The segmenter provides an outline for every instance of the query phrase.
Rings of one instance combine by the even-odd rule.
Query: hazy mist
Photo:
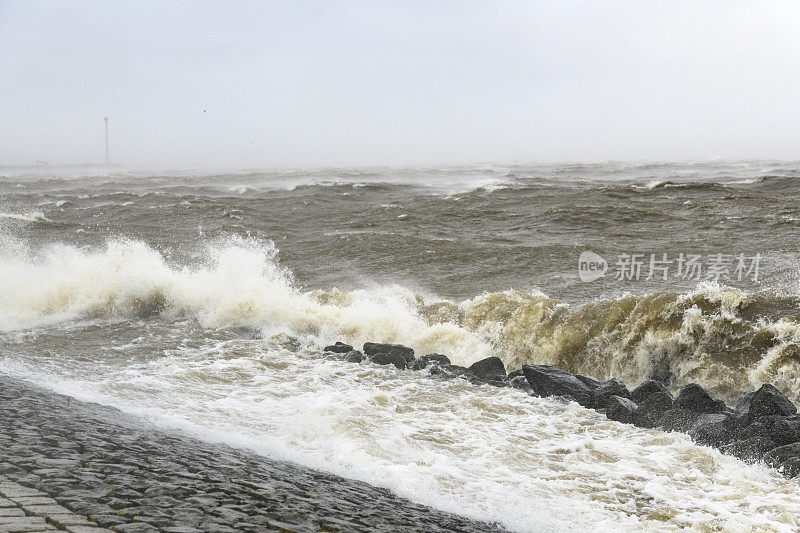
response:
[[[103,116],[110,116],[111,162],[130,165],[229,167],[403,164],[630,159],[797,158],[800,145],[800,3],[796,2],[458,2],[275,2],[0,2],[0,165],[101,162],[103,158]]]

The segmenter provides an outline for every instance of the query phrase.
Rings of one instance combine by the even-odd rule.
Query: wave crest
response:
[[[510,292],[485,295],[466,303],[464,325],[488,338],[510,367],[531,363],[552,364],[571,371],[603,377],[617,376],[631,384],[655,376],[679,387],[691,382],[699,382],[725,398],[734,398],[746,390],[765,382],[778,383],[789,393],[794,394],[800,384],[800,365],[795,364],[800,350],[800,326],[796,319],[798,299],[766,293],[755,293],[705,283],[690,293],[656,293],[642,296],[630,295],[573,306],[545,297]]]
[[[312,347],[338,339],[357,344],[367,341],[398,342],[412,346],[418,353],[445,352],[455,363],[468,364],[489,355],[499,355],[510,369],[529,363],[543,363],[602,378],[616,376],[632,384],[654,375],[678,386],[695,381],[728,399],[764,382],[773,382],[795,398],[800,390],[800,300],[772,293],[756,293],[706,284],[691,292],[627,295],[573,306],[542,294],[508,291],[484,294],[459,303],[423,296],[398,286],[344,292],[336,289],[304,291],[297,286],[290,271],[280,266],[274,243],[237,238],[206,243],[200,260],[194,265],[171,265],[160,252],[139,241],[111,240],[102,249],[90,250],[59,244],[34,253],[19,241],[3,242],[7,254],[0,261],[0,331],[44,326],[59,321],[89,318],[166,316],[195,318],[204,328],[243,326],[259,328],[269,335],[283,334],[299,340],[301,346]]]

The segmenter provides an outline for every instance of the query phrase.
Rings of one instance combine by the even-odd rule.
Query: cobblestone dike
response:
[[[7,504],[9,516],[0,516],[0,531],[69,530],[97,526],[122,532],[263,531],[476,531],[499,531],[498,527],[432,509],[396,496],[387,490],[224,446],[206,443],[186,436],[156,429],[144,422],[113,409],[60,396],[0,374],[0,481],[15,498],[40,498],[39,518],[28,518],[36,514],[23,506],[29,500]],[[48,509],[56,519],[46,519]]]

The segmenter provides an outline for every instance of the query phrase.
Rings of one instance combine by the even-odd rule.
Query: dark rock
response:
[[[665,413],[673,407],[673,399],[671,394],[667,391],[661,391],[650,394],[639,405],[639,416],[635,423],[637,426],[644,427],[653,428],[658,426]]]
[[[632,391],[631,390],[630,398],[637,403],[641,403],[650,396],[657,393],[667,393],[672,399],[672,396],[666,386],[661,382],[653,380],[646,380],[638,386]]]
[[[729,443],[733,440],[737,426],[735,418],[731,415],[726,413],[721,413],[717,414],[701,414],[692,425],[688,432],[695,442],[719,448]]]
[[[591,390],[593,390],[599,386],[603,382],[593,377],[589,376],[580,375],[576,374],[575,377],[585,384]]]
[[[694,383],[686,386],[681,390],[674,403],[675,408],[702,414],[709,413],[722,413],[727,409],[723,401],[715,400],[699,385]]]
[[[517,377],[521,376],[524,377],[524,373],[523,373],[522,369],[518,369],[509,373],[508,372],[507,378],[508,380],[512,380]]]
[[[630,398],[630,393],[625,384],[618,379],[612,378],[603,382],[594,389],[591,393],[591,407],[598,408],[605,408],[607,403],[612,396],[618,396],[624,398]]]
[[[535,395],[542,396],[561,396],[572,399],[585,406],[589,404],[591,392],[589,387],[571,373],[546,365],[523,365],[522,370]]]
[[[759,418],[748,425],[740,428],[737,433],[736,438],[741,440],[756,437],[768,438],[774,442],[776,447],[800,441],[800,418],[797,416],[786,417],[778,415],[772,415]]]
[[[638,407],[634,402],[627,398],[619,396],[613,395],[607,400],[606,415],[608,419],[625,423],[633,423],[637,416],[638,412]]]
[[[366,357],[361,351],[355,350],[345,353],[345,361],[353,363],[360,363],[366,359]]]
[[[342,354],[347,353],[353,350],[353,347],[350,345],[342,343],[338,341],[333,345],[326,346],[323,350],[326,352],[340,353]]]
[[[764,463],[775,468],[785,476],[790,478],[795,477],[800,473],[800,443],[794,443],[782,446],[773,449],[765,453],[763,459]]]
[[[777,447],[764,454],[763,461],[768,465],[773,466],[777,466],[792,459],[800,459],[800,442]]]
[[[450,364],[444,365],[431,365],[430,374],[447,379],[453,378],[465,375],[468,370],[466,367]]]
[[[789,416],[797,413],[797,408],[779,391],[774,386],[767,384],[763,384],[757,391],[748,394],[736,405],[736,415],[741,421],[745,425],[758,418],[771,415]]]
[[[469,376],[479,382],[487,382],[498,381],[502,382],[506,377],[505,367],[501,359],[497,357],[490,357],[473,363],[468,369]]]
[[[792,458],[782,463],[778,466],[778,470],[787,478],[792,478],[797,477],[800,473],[800,458]]]
[[[531,394],[532,389],[526,378],[522,375],[518,375],[508,380],[508,385],[514,388],[523,390]]]
[[[451,362],[447,356],[441,354],[435,353],[431,353],[423,356],[413,361],[410,367],[413,370],[421,370],[427,367],[432,364],[443,365],[451,364]]]
[[[379,352],[369,358],[372,363],[383,365],[387,365],[391,364],[402,370],[406,368],[409,362],[405,358],[401,352]]]
[[[776,444],[768,438],[756,436],[741,440],[737,440],[722,447],[721,452],[732,455],[746,462],[755,462],[760,461],[766,452],[775,448]]]
[[[398,344],[387,344],[366,342],[363,346],[363,352],[367,355],[371,357],[380,353],[391,354],[398,354],[402,356],[408,365],[409,364],[414,361],[414,349]]]
[[[658,422],[657,426],[662,428],[667,431],[687,432],[693,425],[701,414],[683,409],[673,408],[666,411]]]

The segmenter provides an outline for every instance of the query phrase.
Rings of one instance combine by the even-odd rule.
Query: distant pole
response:
[[[108,132],[108,117],[105,117],[105,141],[106,161],[106,165],[109,165],[109,153]]]

